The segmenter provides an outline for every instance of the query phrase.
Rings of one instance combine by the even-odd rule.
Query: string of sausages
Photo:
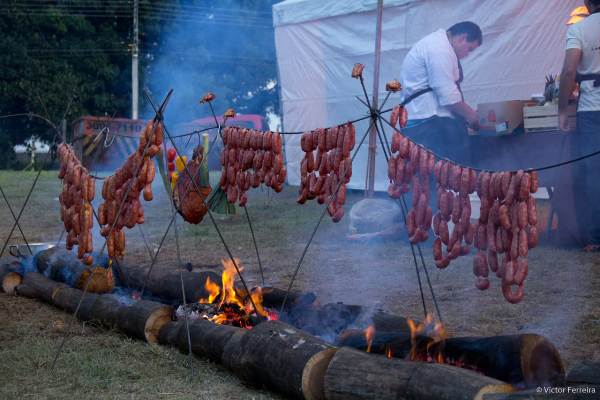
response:
[[[494,173],[484,172],[478,175],[477,193],[481,201],[480,214],[475,242],[475,247],[479,250],[475,258],[473,271],[477,278],[476,286],[483,291],[489,287],[488,275],[490,270],[495,273],[497,277],[501,279],[503,296],[511,303],[517,303],[523,299],[524,283],[528,273],[528,263],[527,259],[528,251],[538,244],[536,202],[532,194],[537,192],[539,184],[537,172],[525,172],[521,170],[515,172],[498,172]],[[500,264],[498,260],[499,254],[504,254]]]
[[[343,208],[346,198],[346,186],[352,175],[352,164],[351,153],[356,143],[356,135],[354,125],[350,122],[345,124],[329,128],[321,128],[305,133],[301,136],[301,147],[305,154],[300,166],[300,175],[301,181],[297,203],[303,204],[308,200],[316,199],[319,204],[327,203],[327,211],[334,222],[338,222],[343,218],[344,212]]]
[[[251,188],[256,188],[262,184],[272,188],[276,192],[281,192],[287,173],[283,160],[281,135],[276,132],[265,132],[232,126],[226,126],[223,131],[223,139],[224,147],[221,154],[222,171],[219,184],[222,190],[226,192],[228,203],[238,202],[241,207],[245,206],[248,200],[246,192]]]
[[[95,196],[95,180],[77,158],[71,146],[62,142],[57,149],[60,162],[59,179],[63,179],[63,189],[59,196],[59,200],[61,207],[61,219],[67,232],[66,247],[70,251],[74,245],[78,245],[78,257],[87,265],[91,265],[93,261],[91,254],[93,250],[92,228],[93,224],[93,209],[91,203]]]
[[[398,198],[412,189],[412,207],[405,218],[410,243],[426,242],[431,226],[435,235],[433,246],[433,255],[436,266],[441,269],[446,268],[452,260],[470,253],[472,244],[478,251],[473,260],[473,271],[476,278],[475,285],[479,290],[489,289],[489,271],[494,272],[501,281],[502,293],[508,302],[517,303],[523,299],[524,282],[528,272],[527,252],[538,244],[536,205],[533,195],[538,189],[538,176],[536,171],[526,172],[521,170],[514,172],[481,172],[443,160],[436,161],[435,155],[425,148],[414,143],[396,130],[396,126],[404,127],[406,122],[406,112],[400,105],[393,109],[390,123],[395,130],[391,146],[392,157],[388,160],[389,195],[393,198]],[[476,191],[481,203],[479,221],[471,223],[471,206],[470,195]],[[430,197],[429,180],[432,173],[436,182],[438,211],[433,215],[429,203]],[[500,264],[497,257],[504,254]]]
[[[132,228],[137,224],[144,224],[144,212],[139,198],[142,191],[145,202],[153,200],[152,185],[156,172],[153,157],[158,154],[164,139],[162,122],[149,121],[140,135],[140,142],[137,150],[129,156],[123,165],[104,181],[102,189],[102,195],[104,202],[99,206],[98,215],[102,236],[107,237],[107,246],[109,257],[114,258],[123,258],[125,250],[125,234],[122,227]]]

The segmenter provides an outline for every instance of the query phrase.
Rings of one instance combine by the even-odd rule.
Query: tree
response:
[[[71,103],[67,119],[72,120],[82,115],[130,116],[131,84],[132,2],[85,0],[57,0],[42,2],[30,0],[6,0],[0,10],[0,70],[0,115],[31,112],[43,115],[57,124],[63,118],[67,105]],[[234,107],[239,112],[264,114],[268,108],[278,109],[278,99],[274,84],[276,77],[274,36],[271,19],[271,6],[276,1],[250,0],[212,0],[208,1],[140,0],[141,87],[149,86],[157,100],[171,87],[175,88],[175,95],[169,107],[169,115],[180,121],[207,115],[196,102],[207,90],[217,93],[216,110],[221,113],[226,107]],[[0,119],[0,167],[5,166],[13,145],[21,143],[34,134],[51,143],[56,131],[40,120],[22,118],[18,119]],[[142,116],[151,116],[151,109],[141,95]]]

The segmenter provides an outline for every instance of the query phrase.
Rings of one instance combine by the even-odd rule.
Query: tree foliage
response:
[[[58,124],[71,104],[65,118],[71,121],[83,115],[106,115],[120,117],[131,117],[131,83],[132,1],[62,0],[45,1],[23,0],[5,0],[0,11],[0,71],[0,115],[31,112],[43,115]],[[271,6],[275,1],[253,0],[191,0],[140,0],[139,18],[140,58],[140,88],[149,87],[157,101],[170,88],[176,89],[169,110],[174,109],[177,121],[206,116],[207,110],[202,110],[196,101],[208,90],[217,94],[216,108],[219,113],[227,107],[234,107],[239,112],[264,114],[268,108],[278,109],[278,100],[275,89],[266,83],[276,80],[274,37],[271,19]],[[5,152],[34,134],[50,143],[56,132],[40,120],[24,118],[0,119],[0,151]],[[150,108],[140,92],[140,113],[142,117],[150,115]]]

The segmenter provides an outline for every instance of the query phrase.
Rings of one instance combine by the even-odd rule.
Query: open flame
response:
[[[229,259],[220,259],[224,269],[222,273],[222,286],[221,297],[219,305],[220,310],[224,304],[235,304],[244,310],[244,304],[237,295],[234,286],[236,275],[236,270],[235,266],[236,264],[241,273],[244,269],[239,259],[236,258],[233,260]]]
[[[428,313],[425,319],[422,323],[416,323],[410,319],[407,320],[410,329],[411,339],[411,345],[410,360],[415,360],[439,363],[445,363],[444,356],[442,350],[443,346],[437,346],[438,350],[434,355],[430,354],[431,347],[435,344],[446,341],[446,331],[442,323],[434,320],[432,314]],[[426,336],[434,340],[427,344],[426,355],[425,360],[423,354],[420,354],[417,350],[417,336]]]
[[[373,325],[369,325],[365,330],[365,337],[367,345],[366,353],[367,351],[367,353],[371,352],[372,343],[375,335],[375,326]]]
[[[209,294],[209,297],[200,299],[199,302],[203,304],[212,304],[220,294],[221,290],[219,285],[218,284],[211,281],[209,277],[207,277],[205,284],[205,288]]]
[[[218,324],[228,324],[237,325],[248,328],[251,328],[250,316],[256,312],[257,315],[272,320],[278,319],[276,312],[266,310],[263,306],[263,301],[262,288],[257,288],[252,291],[249,296],[242,296],[235,290],[235,284],[237,276],[236,265],[241,273],[244,269],[239,259],[234,259],[222,259],[221,261],[223,268],[221,280],[221,285],[212,281],[208,276],[204,284],[204,287],[208,293],[208,297],[199,299],[198,303],[212,305],[216,305],[216,314],[212,315],[203,314],[203,317]]]

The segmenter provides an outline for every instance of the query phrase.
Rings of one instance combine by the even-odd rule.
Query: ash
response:
[[[180,305],[176,310],[176,317],[179,321],[186,318],[190,320],[197,320],[204,319],[209,320],[219,313],[217,305],[215,304],[189,303],[185,305]]]

